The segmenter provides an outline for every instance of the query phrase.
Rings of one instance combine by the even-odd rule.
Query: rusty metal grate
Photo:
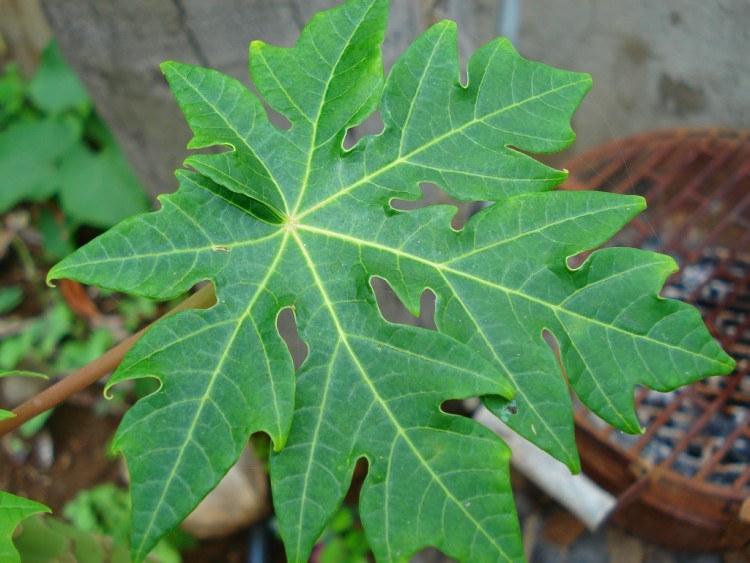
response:
[[[645,195],[650,208],[615,238],[611,244],[634,246],[664,252],[676,259],[682,270],[670,278],[663,294],[697,305],[714,335],[738,362],[733,375],[708,379],[673,393],[659,393],[643,388],[636,392],[637,413],[646,433],[630,437],[612,429],[582,407],[577,407],[576,418],[584,470],[620,498],[617,516],[628,527],[649,538],[683,548],[708,549],[742,547],[750,537],[750,477],[750,131],[691,129],[642,134],[596,148],[567,163],[572,174],[565,187]]]

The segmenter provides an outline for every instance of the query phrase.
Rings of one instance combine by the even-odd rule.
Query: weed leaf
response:
[[[10,563],[20,563],[21,559],[19,554],[13,543],[13,535],[16,529],[21,522],[28,517],[34,514],[42,512],[50,512],[49,508],[39,503],[20,497],[16,496],[4,491],[0,491],[0,560]]]

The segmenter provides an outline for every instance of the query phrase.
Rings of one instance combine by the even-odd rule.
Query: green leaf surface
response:
[[[20,563],[21,559],[13,543],[13,535],[16,529],[21,522],[28,517],[34,514],[42,512],[51,512],[47,507],[39,503],[20,497],[14,495],[4,491],[0,491],[0,561],[11,563]]]
[[[65,154],[80,139],[81,125],[73,119],[59,118],[47,118],[42,120],[15,124],[0,134],[0,213],[6,212],[19,202],[25,200],[39,201],[50,198],[57,190],[57,176],[61,159]]]
[[[12,62],[5,65],[0,76],[0,128],[4,128],[22,111],[24,104],[24,98],[26,91],[26,86],[22,77],[17,63]]]
[[[0,288],[0,314],[6,314],[12,311],[20,304],[23,298],[23,290],[17,286],[10,286],[8,287]]]
[[[23,524],[20,534],[15,538],[14,542],[23,563],[105,563],[130,563],[127,547],[118,545],[111,537],[87,531],[52,517],[37,516],[27,519]],[[164,555],[153,553],[145,560],[149,563],[171,563],[180,562],[180,557],[172,552]]]
[[[4,338],[0,343],[0,370],[7,371],[15,370],[21,365],[23,360],[31,360],[38,365],[43,365],[54,352],[58,350],[61,340],[68,336],[73,328],[74,320],[73,313],[61,298],[57,298],[44,314],[32,321],[18,334]]]
[[[107,228],[129,216],[146,211],[150,208],[142,186],[134,174],[128,162],[116,146],[106,148],[98,152],[93,152],[84,145],[80,145],[69,152],[61,165],[58,179],[60,187],[60,198],[62,207],[68,217],[78,222],[96,227]]]
[[[15,115],[21,112],[15,106],[24,102],[24,91],[16,92],[12,68],[0,80],[0,102],[6,96],[8,105],[0,110],[0,127],[6,119],[12,124],[0,133],[0,214],[22,201],[41,201],[59,195],[62,208],[71,223],[108,228],[128,216],[150,210],[150,205],[142,187],[114,138],[105,125],[91,110],[91,100],[75,74],[65,62],[56,43],[52,41],[44,51],[42,63],[27,89],[31,104],[26,104],[27,118]],[[52,247],[64,248],[64,241],[52,240]],[[48,220],[45,225],[48,232],[56,226]]]
[[[358,459],[367,459],[368,473],[360,497],[360,515],[374,555],[382,561],[402,561],[430,544],[462,561],[514,561],[524,558],[508,477],[508,449],[498,437],[473,421],[442,412],[443,401],[479,396],[498,413],[514,397],[518,413],[507,420],[517,431],[576,470],[578,465],[568,387],[544,331],[557,338],[568,382],[584,403],[623,431],[638,432],[631,395],[638,382],[663,391],[732,368],[732,362],[712,340],[695,309],[657,296],[674,263],[666,257],[631,249],[597,250],[580,269],[569,269],[567,259],[604,243],[645,206],[640,198],[598,193],[551,192],[566,177],[525,154],[559,151],[575,140],[569,121],[591,83],[587,75],[558,70],[522,59],[505,39],[481,47],[468,63],[468,84],[461,85],[455,24],[442,21],[416,40],[383,81],[380,49],[387,18],[387,0],[352,0],[314,17],[291,50],[251,43],[250,71],[258,93],[292,124],[288,131],[272,127],[259,100],[238,81],[215,71],[172,62],[162,67],[195,136],[189,147],[227,146],[226,152],[191,156],[186,162],[194,171],[178,171],[179,191],[162,198],[160,211],[128,219],[57,265],[50,274],[158,299],[174,298],[204,279],[215,283],[218,303],[209,310],[183,312],[158,322],[133,348],[109,383],[155,376],[162,387],[128,411],[114,444],[126,454],[133,487],[133,557],[139,560],[211,490],[240,454],[251,432],[267,432],[275,445],[270,464],[275,508],[290,561],[303,561],[341,503]],[[416,315],[425,289],[435,292],[437,332],[391,324],[382,318],[369,281],[375,276],[386,279],[407,308]],[[419,200],[422,182],[434,182],[459,201],[496,201],[456,232],[450,226],[455,207],[437,205],[403,213],[389,205],[393,199]],[[275,323],[281,310],[291,307],[309,354],[297,373]],[[379,107],[385,130],[345,151],[344,135]]]
[[[35,106],[44,112],[50,114],[58,114],[68,110],[74,110],[85,114],[90,110],[92,103],[87,91],[74,72],[65,60],[56,41],[52,40],[47,46],[42,55],[42,60],[38,70],[29,86],[29,95]]]

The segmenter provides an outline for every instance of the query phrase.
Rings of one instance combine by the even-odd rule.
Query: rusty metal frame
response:
[[[662,399],[649,389],[638,389],[635,400],[645,431],[640,437],[628,438],[600,421],[579,404],[576,410],[576,423],[583,467],[586,473],[619,498],[614,519],[641,536],[673,548],[698,550],[735,549],[748,545],[750,537],[750,131],[700,128],[652,132],[614,141],[573,158],[565,167],[572,170],[565,189],[592,189],[644,195],[650,207],[609,244],[648,248],[674,256],[682,270],[669,279],[663,295],[687,300],[699,308],[713,334],[737,361],[736,371],[729,376],[704,380]],[[743,459],[736,459],[739,450],[747,454]],[[720,422],[725,432],[715,435]]]

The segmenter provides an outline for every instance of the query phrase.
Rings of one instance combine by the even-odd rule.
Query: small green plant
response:
[[[0,372],[20,370],[50,373],[56,375],[66,373],[93,360],[111,348],[115,342],[111,333],[102,327],[88,332],[84,323],[77,319],[61,298],[53,298],[44,314],[19,325],[17,333],[6,336],[0,344]],[[80,337],[84,334],[88,335],[84,341]]]
[[[112,539],[115,546],[127,548],[129,544],[130,528],[130,499],[129,492],[111,483],[105,483],[83,491],[63,507],[63,516],[79,531],[101,535]],[[156,545],[152,553],[158,561],[165,563],[179,563],[182,559],[179,553],[180,548],[192,546],[195,542],[193,538],[180,530],[176,530]]]
[[[62,57],[54,40],[45,50],[39,70],[29,83],[24,81],[15,65],[8,65],[0,78],[0,213],[4,213],[19,203],[26,201],[42,202],[57,197],[67,224],[57,227],[47,214],[43,216],[46,247],[61,256],[73,250],[72,244],[62,245],[60,239],[67,240],[66,234],[83,224],[101,228],[108,228],[126,217],[150,209],[143,189],[111,134],[95,112],[89,95]]]
[[[568,259],[603,244],[645,207],[641,198],[601,193],[552,191],[566,176],[527,155],[562,150],[574,141],[569,121],[590,86],[590,77],[523,60],[503,38],[482,47],[468,62],[467,83],[461,84],[455,24],[441,21],[416,40],[384,79],[380,50],[388,15],[388,0],[351,0],[312,19],[293,49],[251,43],[250,70],[257,92],[292,125],[285,131],[270,124],[260,100],[237,80],[212,70],[169,61],[162,68],[195,136],[189,148],[228,147],[226,152],[190,156],[187,170],[178,171],[179,191],[161,198],[162,210],[126,220],[55,266],[48,279],[66,278],[155,299],[169,299],[208,279],[215,288],[216,304],[205,310],[185,310],[157,323],[131,348],[108,385],[131,379],[158,378],[161,388],[138,403],[126,414],[113,445],[126,456],[132,484],[132,557],[140,562],[160,539],[184,519],[236,461],[252,433],[266,432],[274,442],[269,464],[276,513],[289,560],[304,561],[341,504],[359,458],[369,463],[358,507],[367,539],[378,561],[404,561],[417,550],[430,545],[461,561],[516,561],[524,558],[508,473],[509,449],[495,434],[471,420],[441,411],[445,400],[477,397],[522,435],[578,472],[570,389],[599,417],[626,432],[640,432],[631,396],[637,383],[664,391],[732,369],[733,361],[716,345],[693,307],[657,295],[676,264],[669,258],[637,249],[611,248],[594,251],[579,268],[569,268]],[[372,277],[384,278],[411,313],[418,314],[421,294],[430,289],[436,296],[435,331],[389,323],[381,316],[371,285]],[[419,200],[423,181],[435,183],[458,201],[489,201],[459,232],[451,228],[452,206],[431,206],[407,212],[394,209],[393,199]],[[297,372],[275,322],[282,309],[292,308],[309,354]],[[346,132],[380,109],[384,131],[344,149]],[[565,377],[543,334],[556,337]]]
[[[347,506],[342,506],[331,519],[314,550],[311,559],[312,563],[338,563],[342,562],[353,563],[369,563],[371,554],[364,531],[358,521],[356,511]]]
[[[115,538],[101,534],[95,525],[91,526],[92,530],[85,529],[86,518],[82,518],[83,527],[75,526],[53,517],[38,515],[24,518],[21,525],[16,528],[12,544],[5,544],[13,547],[14,552],[0,552],[3,562],[21,561],[27,563],[73,562],[78,563],[126,563],[130,561],[127,545],[123,545]],[[162,539],[155,550],[145,558],[148,563],[179,563],[181,558],[175,548]],[[105,503],[106,508],[116,511],[121,508],[111,501]],[[85,509],[85,503],[90,499],[83,499],[79,504],[78,510]],[[2,513],[2,496],[8,493],[0,493],[0,513]],[[127,531],[127,522],[119,531]],[[112,492],[106,489],[100,489],[105,493]],[[25,511],[31,511],[33,507]]]
[[[18,558],[3,559],[3,561],[29,563],[71,562],[82,563],[128,563],[130,560],[127,547],[117,546],[110,538],[79,530],[67,523],[53,517],[37,515],[25,519],[16,532],[14,543]],[[175,563],[172,561],[163,561],[153,553],[146,558],[146,563]]]

